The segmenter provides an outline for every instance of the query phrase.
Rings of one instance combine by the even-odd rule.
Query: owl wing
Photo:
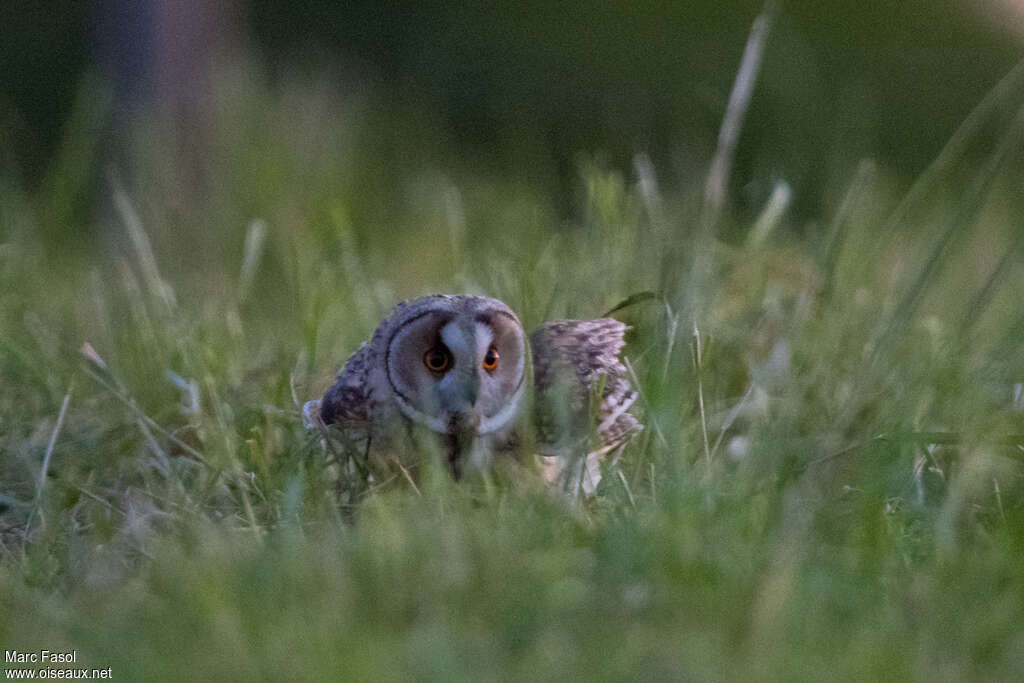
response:
[[[330,387],[321,400],[319,410],[321,419],[325,425],[336,424],[367,423],[370,418],[368,377],[371,365],[371,347],[365,344],[349,358],[334,384]]]
[[[565,320],[548,322],[530,336],[534,370],[536,434],[540,446],[557,447],[587,434],[594,429],[601,443],[599,448],[615,446],[643,427],[629,411],[638,396],[629,383],[628,375],[619,355],[624,345],[625,324],[610,317],[592,320]],[[599,393],[600,404],[594,405]]]
[[[335,382],[321,399],[307,401],[302,408],[303,425],[308,429],[326,433],[327,425],[336,424],[348,438],[355,432],[364,431],[369,419],[369,391],[367,385],[370,351],[365,344],[349,358]]]

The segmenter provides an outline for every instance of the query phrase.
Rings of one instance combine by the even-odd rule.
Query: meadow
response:
[[[1019,680],[1024,674],[1024,337],[1024,252],[1021,247],[1024,69],[1018,66],[979,104],[927,170],[909,187],[867,159],[829,189],[830,214],[816,222],[789,217],[790,189],[780,180],[762,212],[749,219],[707,200],[704,176],[666,183],[644,153],[622,168],[595,154],[581,154],[571,212],[536,187],[438,153],[445,143],[432,121],[406,112],[381,121],[366,98],[305,75],[272,85],[249,70],[226,74],[207,110],[199,139],[185,138],[165,111],[137,119],[114,160],[101,157],[103,88],[84,86],[53,171],[32,193],[5,176],[0,185],[0,640],[6,651],[76,650],[79,666],[111,668],[115,680],[277,680],[667,680]],[[301,426],[301,404],[322,394],[342,364],[398,300],[432,292],[485,293],[508,302],[528,328],[558,317],[596,317],[611,309],[631,327],[626,350],[646,428],[606,470],[595,496],[574,501],[547,488],[529,461],[500,469],[487,479],[456,483],[426,462],[416,488],[399,478],[338,495],[320,440]],[[99,195],[105,208],[96,221],[79,225],[82,198]]]

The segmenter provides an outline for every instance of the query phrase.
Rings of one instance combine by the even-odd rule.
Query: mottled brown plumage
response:
[[[615,445],[640,428],[639,422],[629,411],[636,398],[619,355],[625,343],[624,336],[627,327],[617,319],[605,318],[585,321],[567,320],[548,322],[529,336],[534,365],[535,422],[539,444],[561,444],[594,428],[603,446]],[[567,405],[567,420],[558,420],[556,405]]]
[[[445,451],[454,474],[466,467],[484,467],[498,454],[520,455],[524,429],[530,428],[538,455],[550,457],[558,465],[575,455],[609,451],[643,427],[630,411],[636,399],[620,356],[627,326],[613,318],[553,321],[545,324],[527,339],[515,314],[503,302],[485,297],[434,295],[399,304],[380,324],[370,340],[349,358],[337,380],[320,401],[308,403],[305,410],[308,422],[332,429],[348,450],[392,453],[432,432],[435,444]],[[527,413],[522,409],[532,400],[533,410]],[[444,359],[445,369],[431,369]]]

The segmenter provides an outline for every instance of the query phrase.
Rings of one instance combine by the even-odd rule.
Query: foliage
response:
[[[427,142],[435,131],[424,121],[368,119],[358,93],[343,98],[325,84],[296,78],[274,88],[243,72],[228,74],[202,124],[206,136],[183,145],[171,119],[143,119],[99,195],[110,202],[88,241],[68,245],[53,217],[79,215],[65,203],[93,190],[81,172],[30,195],[9,181],[0,188],[0,640],[7,649],[76,648],[87,666],[111,667],[116,678],[282,679],[625,678],[771,679],[1018,678],[1024,673],[1024,513],[1021,456],[1024,319],[1016,300],[1024,284],[1019,228],[1019,123],[1005,91],[987,104],[908,195],[867,162],[845,182],[845,196],[824,225],[792,224],[767,210],[755,227],[723,219],[709,232],[694,187],[663,191],[643,156],[628,170],[585,158],[580,164],[580,210],[565,220],[542,192],[452,162]],[[632,326],[627,354],[639,388],[646,429],[606,471],[596,496],[576,503],[544,488],[529,465],[502,467],[486,480],[456,484],[425,462],[419,489],[389,480],[359,499],[339,503],[319,441],[301,427],[300,403],[322,392],[339,366],[396,300],[434,291],[483,292],[509,302],[529,327],[553,316],[596,316],[638,293],[615,313]],[[990,169],[963,167],[963,149],[995,159]],[[65,145],[92,148],[87,125]]]

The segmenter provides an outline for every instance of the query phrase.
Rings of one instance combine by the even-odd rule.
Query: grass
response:
[[[78,167],[29,194],[8,177],[0,191],[0,641],[7,650],[77,649],[81,666],[107,668],[120,680],[351,679],[1019,679],[1024,673],[1024,492],[1020,387],[1024,379],[1019,167],[1014,75],[983,105],[909,194],[869,162],[851,175],[832,216],[820,226],[788,223],[783,189],[756,227],[721,216],[714,234],[703,231],[700,183],[668,190],[643,156],[633,171],[582,161],[577,212],[566,221],[543,193],[432,149],[432,124],[413,118],[376,119],[371,95],[343,99],[327,85],[297,77],[273,88],[248,73],[228,74],[203,119],[204,138],[188,145],[159,114],[138,122],[100,192],[107,210],[87,228],[62,225],[95,182]],[[529,328],[550,317],[595,316],[642,292],[615,314],[633,326],[627,350],[648,428],[606,472],[596,496],[576,505],[544,489],[528,466],[501,469],[489,482],[455,484],[427,463],[417,491],[398,479],[339,503],[319,443],[301,427],[300,403],[317,395],[395,300],[435,291],[487,293],[509,302]],[[95,146],[92,122],[104,101],[86,88],[64,158]]]

